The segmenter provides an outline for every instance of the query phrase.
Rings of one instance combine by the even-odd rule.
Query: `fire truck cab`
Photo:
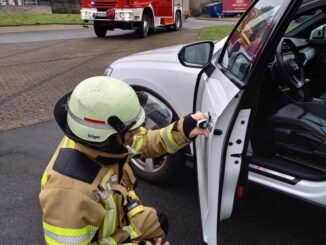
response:
[[[107,30],[113,30],[117,28],[125,30],[128,29],[132,29],[137,30],[138,35],[143,38],[147,36],[149,32],[154,32],[156,26],[164,26],[168,29],[172,29],[176,31],[182,28],[182,17],[185,11],[189,9],[183,9],[185,0],[82,0],[81,18],[84,20],[84,25],[90,21],[94,21],[94,29],[95,33],[98,37],[102,37],[106,36]]]

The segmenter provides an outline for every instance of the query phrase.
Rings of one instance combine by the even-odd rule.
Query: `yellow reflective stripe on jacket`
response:
[[[41,189],[42,189],[46,186],[48,179],[48,172],[46,171],[44,171],[44,173],[42,177],[41,184]]]
[[[61,148],[66,148],[75,149],[75,142],[67,137],[66,135],[64,138],[63,144],[62,142]]]
[[[173,153],[177,152],[180,148],[180,146],[175,142],[173,138],[172,133],[173,125],[175,124],[172,124],[165,128],[163,128],[159,131],[160,135],[164,142],[167,148],[167,152],[169,153]]]
[[[135,151],[137,153],[135,154],[140,153],[142,147],[144,142],[144,137],[140,135],[137,135],[133,137],[133,142],[132,147]]]
[[[66,136],[65,136],[62,144],[60,148],[68,148],[68,142],[69,138]]]
[[[106,237],[101,239],[103,240],[99,242],[101,243],[99,244],[103,244],[106,243],[104,244],[114,245],[118,245],[116,241],[111,237]]]
[[[109,181],[111,178],[114,172],[113,169],[110,169],[105,175],[102,180],[101,183],[101,185],[104,189],[107,188],[107,183],[108,185]],[[110,190],[107,189],[108,193]]]
[[[133,191],[128,191],[127,194],[131,199],[139,201],[140,200],[136,193],[134,192],[136,191],[131,190]]]
[[[79,229],[62,228],[58,227],[48,224],[45,222],[43,222],[43,227],[44,231],[45,239],[48,244],[59,245],[72,244],[81,245],[85,245],[89,244],[96,233],[98,227],[90,225],[84,227]]]
[[[103,237],[106,237],[111,235],[115,232],[116,226],[117,212],[116,207],[112,194],[109,194],[109,197],[103,201],[106,211],[105,218],[104,216],[103,231]]]
[[[74,149],[75,149],[75,142],[74,141],[69,139],[68,144],[69,148]]]
[[[144,136],[146,135],[147,131],[145,128],[141,127],[138,134],[134,135],[133,137],[133,141],[132,146],[131,146],[134,151],[133,155],[136,155],[141,153],[141,150],[143,146],[144,142]]]
[[[137,214],[144,211],[144,206],[142,205],[140,205],[130,210],[127,214],[127,215],[129,219],[136,215]]]
[[[134,239],[138,237],[139,237],[139,235],[135,230],[133,226],[129,225],[130,226],[124,226],[122,229],[127,232],[128,232],[130,239]]]

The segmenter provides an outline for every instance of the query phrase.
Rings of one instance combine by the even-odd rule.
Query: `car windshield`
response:
[[[288,33],[295,29],[299,27],[316,16],[322,13],[323,12],[322,9],[317,9],[310,13],[305,13],[307,14],[302,15],[299,17],[292,20],[286,31],[286,33]]]
[[[283,0],[262,0],[256,3],[245,16],[245,17],[232,34],[227,44],[227,47],[222,59],[222,66],[228,70],[231,74],[241,81],[244,82],[252,64],[255,62],[256,58],[259,54],[263,45],[268,39],[274,25],[273,21],[283,1]]]

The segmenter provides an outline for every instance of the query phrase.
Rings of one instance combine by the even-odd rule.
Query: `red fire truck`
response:
[[[234,15],[236,15],[244,13],[248,8],[250,4],[251,0],[224,0],[223,3],[223,16]]]
[[[185,11],[190,10],[183,7],[189,6],[188,0],[82,0],[81,18],[84,20],[84,25],[90,21],[94,21],[94,27],[95,33],[98,37],[102,37],[106,36],[107,30],[113,30],[117,28],[122,29],[136,29],[139,36],[145,38],[149,32],[154,32],[155,27],[162,26],[176,31],[182,28],[182,17]]]

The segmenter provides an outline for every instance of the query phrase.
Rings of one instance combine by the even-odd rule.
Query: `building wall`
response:
[[[211,1],[209,0],[190,0],[190,8],[192,9],[196,9],[200,8],[201,4],[211,3]]]

